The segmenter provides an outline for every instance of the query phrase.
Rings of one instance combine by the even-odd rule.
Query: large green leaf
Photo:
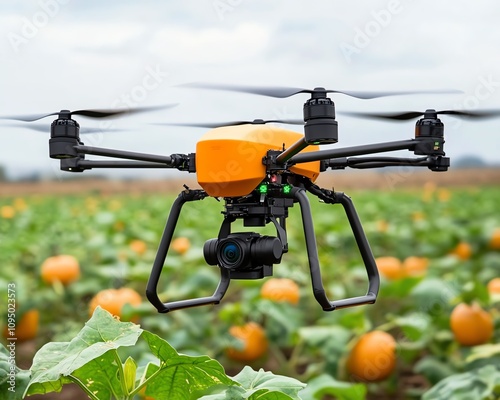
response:
[[[28,394],[42,393],[42,394],[61,390],[62,385],[73,381],[85,387],[99,398],[106,398],[107,394],[113,392],[121,393],[120,384],[116,378],[118,370],[122,366],[117,364],[115,356],[118,348],[125,346],[133,346],[137,341],[142,331],[139,326],[132,323],[121,322],[113,317],[110,313],[98,307],[91,318],[77,336],[69,342],[55,342],[46,344],[35,355],[31,369],[32,376],[27,390]]]
[[[466,400],[472,399],[477,400],[486,400],[499,398],[500,394],[500,372],[499,368],[492,365],[488,365],[481,368],[464,373],[452,375],[438,383],[423,395],[422,400],[443,400],[447,399]]]
[[[275,375],[270,372],[266,372],[263,370],[255,371],[250,367],[246,366],[240,373],[233,378],[237,382],[242,386],[232,386],[219,393],[205,396],[200,398],[200,400],[236,400],[240,399],[255,400],[300,400],[299,393],[306,385],[295,379],[283,376]]]
[[[10,353],[8,349],[1,344],[0,345],[0,393],[2,393],[2,399],[9,400],[18,400],[23,398],[23,394],[28,383],[30,375],[29,371],[23,370],[18,368],[10,357]]]
[[[249,396],[251,397],[244,397],[245,399],[252,400],[289,400],[293,398],[283,392],[279,392],[272,390],[272,391],[268,389],[261,389],[254,392]]]
[[[158,336],[144,330],[142,337],[146,340],[152,352],[160,361],[160,365],[149,364],[146,373],[146,378],[148,381],[146,387],[146,395],[156,398],[174,400],[184,400],[190,396],[195,399],[194,395],[204,394],[208,390],[214,387],[235,385],[236,383],[227,376],[221,364],[207,356],[190,356],[179,354],[164,340]]]
[[[262,369],[255,371],[250,367],[246,365],[240,373],[233,378],[236,382],[240,383],[243,388],[253,395],[257,395],[262,390],[267,390],[271,392],[279,392],[287,395],[292,399],[300,399],[298,394],[306,385],[298,380],[288,377],[277,375],[267,371],[267,372]]]
[[[361,383],[354,384],[347,382],[339,381],[327,374],[323,374],[309,381],[307,386],[300,394],[305,399],[322,399],[327,395],[333,396],[335,399],[342,400],[364,400],[366,397],[367,389],[365,385]]]

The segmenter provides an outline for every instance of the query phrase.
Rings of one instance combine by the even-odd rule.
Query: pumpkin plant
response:
[[[0,361],[0,389],[8,395],[8,399],[20,399],[27,395],[59,392],[64,384],[75,383],[93,400],[111,399],[127,400],[142,392],[147,397],[158,399],[213,399],[241,398],[250,399],[299,399],[298,392],[304,388],[304,384],[292,378],[277,376],[269,372],[255,371],[247,367],[233,378],[227,376],[221,364],[207,356],[191,356],[180,354],[165,340],[133,323],[120,321],[98,306],[93,315],[76,337],[69,342],[51,342],[42,347],[35,355],[27,383],[27,371],[17,370],[16,374],[21,377],[20,383],[24,392],[18,387],[16,391],[8,390],[8,375],[10,368],[7,350],[3,349]],[[140,365],[130,356],[123,361],[122,350],[137,345],[139,339],[146,343],[153,361],[149,361],[144,365]]]

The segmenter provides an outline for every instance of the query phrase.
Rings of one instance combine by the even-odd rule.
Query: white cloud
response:
[[[91,24],[87,21],[83,21],[71,22],[66,20],[62,23],[49,24],[43,33],[44,37],[44,42],[56,48],[62,49],[66,48],[73,49],[81,49],[98,50],[102,48],[108,49],[118,48],[123,50],[123,47],[145,32],[146,28],[143,24],[126,22],[127,23],[113,22]]]
[[[244,23],[233,28],[215,27],[198,29],[182,26],[171,26],[160,29],[148,45],[150,51],[161,56],[170,62],[186,64],[197,63],[201,64],[216,63],[221,66],[227,63],[231,64],[239,62],[252,60],[262,56],[269,43],[271,36],[270,29],[261,24],[251,23]]]

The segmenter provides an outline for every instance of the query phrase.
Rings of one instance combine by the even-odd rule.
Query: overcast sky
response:
[[[247,94],[177,88],[178,84],[197,81],[241,84],[360,90],[453,89],[462,90],[464,94],[402,96],[372,100],[360,100],[334,94],[339,123],[339,147],[411,138],[414,131],[414,120],[398,124],[358,119],[341,115],[341,111],[395,111],[456,108],[461,109],[500,108],[500,2],[492,0],[479,1],[375,0],[352,1],[316,0],[312,2],[285,0],[110,1],[41,0],[37,1],[2,1],[0,17],[0,102],[2,115],[45,113],[68,109],[91,108],[111,108],[179,103],[175,109],[125,117],[108,122],[79,118],[81,127],[99,127],[106,133],[82,136],[84,144],[167,155],[194,152],[196,141],[206,130],[198,128],[159,127],[150,123],[216,121],[262,118],[300,118],[306,95],[277,99]],[[12,126],[10,121],[0,122],[0,162],[12,177],[36,170],[53,177],[59,176],[58,162],[48,158],[49,118],[40,121],[48,126],[46,134]],[[445,149],[452,162],[466,155],[475,154],[490,162],[500,162],[500,119],[483,121],[458,121],[444,116],[446,144]],[[148,172],[148,176],[161,177],[166,171]],[[106,132],[111,127],[128,130],[123,132]],[[103,174],[111,171],[88,171],[84,174]]]

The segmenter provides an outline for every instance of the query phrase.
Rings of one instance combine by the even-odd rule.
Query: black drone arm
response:
[[[366,304],[371,304],[375,302],[379,291],[380,281],[376,264],[369,244],[354,206],[350,198],[345,193],[328,191],[311,184],[306,189],[326,202],[331,204],[340,203],[344,208],[367,272],[368,280],[369,281],[366,295],[362,296],[333,301],[329,301],[322,283],[316,239],[309,200],[308,200],[305,189],[297,187],[293,187],[291,193],[298,202],[300,206],[303,224],[313,290],[315,298],[325,311],[330,311],[343,308]]]
[[[434,171],[444,171],[450,166],[449,159],[450,158],[429,156],[427,157],[410,158],[388,157],[361,157],[339,158],[327,160],[323,160],[323,170],[329,169],[343,169],[348,168],[363,169],[367,169],[399,166],[420,167],[427,167]]]
[[[72,172],[81,172],[84,170],[88,170],[96,168],[104,169],[119,168],[148,168],[152,169],[167,168],[174,168],[170,165],[152,162],[128,161],[106,161],[88,160],[77,158],[70,158],[66,159],[61,159],[61,170]]]
[[[442,136],[419,136],[414,139],[365,145],[322,151],[307,152],[293,155],[286,161],[288,166],[300,163],[315,161],[322,161],[321,170],[323,171],[329,168],[334,169],[343,169],[348,167],[362,169],[398,166],[427,167],[433,171],[446,171],[450,165],[449,158],[444,157],[445,153],[443,149],[444,140]],[[398,150],[406,150],[413,151],[415,155],[426,156],[415,158],[387,157],[365,157],[361,158],[356,156],[386,152]]]
[[[155,155],[142,153],[111,149],[89,146],[82,145],[78,145],[73,147],[77,154],[85,154],[102,156],[109,157],[114,157],[124,159],[159,163],[168,165],[172,164],[172,157],[168,156]]]
[[[67,148],[65,158],[58,157],[61,163],[61,169],[65,171],[78,172],[95,168],[176,168],[182,171],[195,172],[195,154],[174,154],[166,156],[142,153],[88,146],[81,145],[69,146]],[[109,160],[111,161],[91,160],[85,160],[85,154],[124,159],[128,161]]]
[[[418,141],[414,139],[406,140],[365,145],[348,147],[339,149],[334,149],[321,151],[307,152],[298,154],[292,157],[288,162],[291,165],[295,164],[321,160],[325,160],[363,155],[377,153],[401,150],[415,150],[418,143]]]

